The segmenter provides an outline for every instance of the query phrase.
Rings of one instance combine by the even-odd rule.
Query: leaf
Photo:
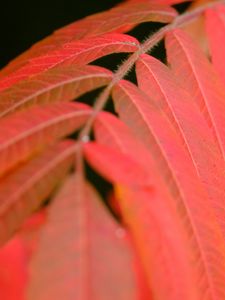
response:
[[[13,71],[20,66],[24,64],[27,60],[37,56],[42,55],[50,51],[55,50],[62,45],[73,40],[96,36],[106,33],[113,32],[122,32],[130,30],[134,26],[143,22],[151,22],[149,21],[166,23],[172,21],[177,14],[175,10],[172,8],[165,6],[158,5],[157,3],[153,4],[149,2],[143,3],[123,3],[107,11],[95,14],[75,22],[58,30],[52,35],[37,43],[30,49],[15,59],[1,71],[0,75],[6,75]]]
[[[190,282],[190,279],[194,281],[194,272],[189,260],[191,250],[187,243],[186,234],[182,231],[181,224],[176,211],[171,209],[171,203],[172,199],[165,184],[162,180],[157,169],[154,165],[154,157],[147,150],[144,146],[119,119],[108,113],[101,113],[95,123],[95,135],[98,142],[112,147],[119,150],[123,153],[140,163],[148,172],[151,177],[151,189],[147,190],[142,189],[136,190],[118,185],[116,187],[119,209],[125,222],[132,234],[140,255],[143,267],[146,271],[149,284],[156,298],[163,299],[175,299],[176,296],[179,299],[194,299],[197,293],[194,282]],[[176,265],[176,275],[165,278],[165,273],[174,270],[174,265]],[[120,161],[113,160],[113,164],[120,165]],[[110,175],[114,166],[111,162],[111,170],[108,171]],[[176,292],[176,288],[172,286],[179,286],[179,292]],[[98,170],[105,167],[99,164]],[[165,246],[167,255],[162,251]],[[169,269],[166,271],[164,268],[166,264]],[[170,237],[172,231],[173,238]],[[164,262],[162,265],[162,258]]]
[[[72,176],[68,179],[51,205],[49,209],[47,223],[42,233],[38,250],[34,256],[31,265],[31,277],[27,299],[37,300],[62,299],[72,300],[79,299],[107,300],[114,299],[122,300],[133,299],[139,299],[138,294],[133,262],[134,257],[128,240],[126,231],[118,225],[116,223],[104,207],[96,191],[81,178],[81,174],[77,174],[76,176]],[[48,264],[51,260],[55,264]]]
[[[189,2],[193,0],[151,0],[152,5],[153,4],[164,5],[172,5],[177,4],[183,2],[181,3],[185,2]],[[150,1],[148,0],[126,0],[127,2],[136,3],[146,3]]]
[[[202,51],[185,33],[177,29],[167,34],[166,39],[166,46],[168,59],[174,73],[180,83],[189,93],[192,99],[197,105],[200,111],[204,116],[210,128],[211,128],[217,142],[220,147],[224,157],[225,157],[225,121],[224,117],[225,109],[225,104],[224,100],[225,94],[223,88],[219,79],[214,72],[212,67]]]
[[[24,244],[27,249],[27,257],[28,255],[27,264],[31,258],[33,254],[36,250],[40,235],[41,230],[46,221],[46,207],[45,205],[33,213],[30,217],[28,217],[19,229],[19,231],[13,238],[18,235],[22,240]],[[67,144],[69,147],[69,140],[67,140]],[[64,144],[66,145],[65,141]],[[72,147],[72,142],[71,145]]]
[[[166,205],[153,189],[151,194],[144,189],[136,190],[121,186],[116,186],[116,193],[119,198],[126,224],[131,231],[138,248],[144,266],[150,282],[153,295],[153,299],[169,299],[173,300],[184,299],[201,299],[198,294],[194,280],[194,272],[191,271],[187,248],[179,229],[179,223],[174,222],[173,215],[169,213],[170,207]]]
[[[225,37],[225,19],[224,21],[225,10],[224,5],[219,5],[212,9],[208,9],[205,14],[206,18],[206,25],[207,37],[208,39],[211,52],[212,60],[213,64],[218,72],[225,85],[225,66],[224,53],[225,49],[223,41]]]
[[[22,80],[35,75],[39,74],[60,64],[70,65],[71,63],[77,66],[80,66],[86,64],[106,55],[113,53],[128,52],[133,52],[137,50],[139,46],[139,42],[135,38],[128,35],[115,33],[111,33],[98,36],[84,39],[80,41],[73,40],[69,42],[62,45],[55,50],[53,50],[31,59],[23,66],[17,69],[11,74],[1,80],[0,81],[0,91],[5,89]]]
[[[152,160],[151,155],[145,146],[132,132],[129,127],[128,127],[119,119],[112,114],[105,112],[100,112],[94,123],[94,132],[97,143],[102,145],[111,147],[119,151],[125,155],[130,157],[144,168],[148,173],[152,173]],[[151,176],[151,182],[153,179]]]
[[[84,145],[84,153],[86,158],[92,167],[101,173],[101,175],[111,181],[115,181],[119,183],[131,185],[144,186],[148,186],[150,182],[148,174],[144,168],[132,159],[121,153],[109,147],[101,145],[94,142],[90,142]],[[112,161],[120,163],[118,164],[113,164],[112,166]]]
[[[224,184],[225,186],[225,175],[224,171],[225,167],[224,161],[220,151],[215,142],[212,134],[199,110],[188,94],[176,84],[176,80],[171,72],[166,66],[156,59],[148,55],[143,55],[139,60],[136,66],[136,72],[139,86],[148,96],[156,101],[158,105],[167,116],[181,138],[181,142],[186,146],[191,156],[195,168],[209,196],[210,201],[215,210],[217,218],[225,236],[225,225],[223,220],[225,219],[225,204],[223,200],[225,197]]]
[[[24,300],[24,293],[28,275],[26,267],[27,259],[27,255],[26,250],[20,238],[18,237],[10,241],[6,246],[0,249],[0,285],[1,295],[2,299],[7,300]]]
[[[183,30],[202,48],[206,55],[208,55],[209,54],[208,43],[205,30],[205,21],[204,14],[200,15],[199,15],[196,19],[189,22],[183,26],[182,25],[182,30]],[[201,7],[211,3],[217,0],[194,0],[190,5],[186,11],[191,13],[191,12],[199,8],[201,9]]]
[[[23,112],[19,112],[3,119],[0,122],[1,133],[0,138],[0,175],[2,175],[13,168],[18,164],[25,161],[39,152],[47,146],[54,144],[58,140],[72,133],[81,127],[89,117],[91,112],[86,105],[79,103],[61,103],[40,107],[35,107]]]
[[[150,1],[139,3],[123,3],[109,10],[95,14],[76,22],[56,31],[55,36],[59,35],[69,37],[73,34],[73,38],[74,36],[78,39],[91,36],[96,36],[105,33],[119,30],[125,26],[129,26],[139,24],[145,22],[152,22],[169,23],[177,16],[177,12],[172,7],[166,6],[158,5],[158,3],[150,3]]]
[[[190,157],[181,143],[175,131],[168,120],[162,113],[157,105],[134,85],[126,81],[122,81],[114,88],[113,97],[117,112],[121,118],[145,144],[151,152],[155,159],[156,167],[160,170],[164,180],[170,190],[173,200],[171,204],[180,216],[184,229],[188,234],[189,240],[193,253],[193,258],[196,263],[196,276],[197,274],[196,286],[202,296],[207,292],[208,299],[221,299],[225,293],[223,283],[225,279],[224,269],[224,240],[217,224],[207,196],[204,191],[196,173]],[[199,286],[199,282],[205,283]],[[216,258],[219,258],[220,264]]]
[[[96,66],[85,66],[78,68],[72,64],[68,66],[59,66],[25,80],[16,84],[0,93],[0,117],[4,116],[16,110],[38,104],[47,104],[55,102],[68,101],[72,100],[93,89],[100,87],[109,83],[112,77],[112,73],[107,69]]]
[[[63,178],[73,164],[74,160],[76,145],[70,141],[65,141],[52,147],[39,156],[30,161],[24,165],[18,168],[0,181],[0,245],[6,242],[19,227],[26,218],[43,203],[53,190]]]
[[[40,228],[42,227],[44,219],[43,210],[41,212],[34,214],[17,234],[7,243],[0,249],[0,284],[1,296],[5,300],[24,300],[25,294],[26,285],[28,281],[28,264],[31,254],[36,250],[35,243],[39,235]]]

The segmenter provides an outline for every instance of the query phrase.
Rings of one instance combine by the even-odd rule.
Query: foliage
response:
[[[185,1],[167,0],[127,0],[114,8],[85,18],[58,30],[22,54],[0,71],[0,245],[0,293],[3,300],[51,300],[55,299],[78,300],[151,300],[220,300],[225,299],[225,128],[225,45],[225,1],[194,0],[185,12],[179,15],[174,5]],[[162,24],[161,29],[150,36],[142,43],[128,33],[138,24],[157,21]],[[114,53],[130,53],[114,73],[98,63],[100,58]],[[166,49],[166,64],[149,54],[162,39]],[[87,168],[112,185],[106,196],[101,185],[92,183]],[[82,103],[83,96],[96,89],[102,89],[94,102]],[[107,102],[113,100],[114,110],[103,111]],[[128,76],[130,71],[134,71],[137,83]]]

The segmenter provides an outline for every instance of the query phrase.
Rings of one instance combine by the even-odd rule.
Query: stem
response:
[[[160,42],[169,31],[176,28],[181,27],[193,21],[201,15],[206,10],[210,8],[221,4],[225,4],[225,0],[220,0],[218,1],[209,3],[198,8],[190,12],[187,12],[182,15],[180,15],[173,20],[173,22],[163,27],[159,31],[152,35],[141,45],[139,49],[135,52],[123,63],[120,66],[113,76],[112,80],[99,96],[96,101],[93,108],[93,112],[89,119],[81,131],[78,140],[81,142],[87,142],[89,139],[89,135],[94,121],[98,113],[103,109],[107,102],[112,89],[117,83],[127,75],[140,56],[145,53],[150,52],[153,48],[156,45]]]

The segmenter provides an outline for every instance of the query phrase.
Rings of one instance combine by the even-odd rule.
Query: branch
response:
[[[152,35],[141,45],[139,49],[135,52],[123,63],[120,66],[113,76],[112,80],[99,96],[96,101],[93,108],[93,113],[81,131],[78,140],[83,143],[89,141],[89,137],[92,126],[95,119],[98,113],[103,110],[107,102],[111,92],[112,88],[122,79],[127,75],[133,66],[142,54],[149,52],[163,39],[168,32],[172,30],[183,26],[194,21],[203,13],[209,8],[214,7],[218,5],[225,4],[225,0],[220,0],[220,1],[209,3],[198,8],[190,12],[185,12],[184,14],[180,15],[173,20],[173,22],[163,27],[159,31]]]

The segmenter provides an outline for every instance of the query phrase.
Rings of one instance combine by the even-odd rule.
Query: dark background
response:
[[[118,0],[76,0],[72,1],[58,0],[41,0],[35,1],[29,0],[13,0],[8,2],[4,0],[1,0],[0,17],[1,27],[0,31],[1,35],[0,43],[1,47],[0,62],[0,68],[2,67],[13,58],[28,48],[34,43],[40,40],[51,33],[56,29],[61,27],[90,14],[108,9],[122,1]]]
[[[17,0],[9,1],[1,0],[0,29],[0,43],[1,47],[0,58],[0,69],[9,62],[9,61],[38,41],[50,34],[56,29],[66,25],[76,20],[97,12],[105,10],[121,2],[121,0],[75,0],[71,1],[61,0],[41,0],[37,1],[27,0]],[[140,35],[140,39],[146,37],[146,30],[143,25],[134,32],[138,35]],[[147,28],[150,32],[158,29],[160,24],[152,24]],[[182,10],[185,6],[178,6]]]

